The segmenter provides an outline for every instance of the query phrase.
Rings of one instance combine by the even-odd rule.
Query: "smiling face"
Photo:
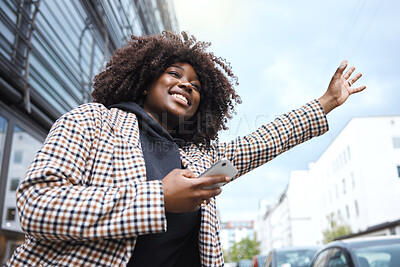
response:
[[[191,65],[187,63],[178,62],[171,65],[156,79],[154,81],[148,90],[148,93],[143,108],[148,113],[167,130],[171,130],[176,126],[184,121],[190,120],[196,112],[200,102],[200,93],[201,85],[195,71]]]

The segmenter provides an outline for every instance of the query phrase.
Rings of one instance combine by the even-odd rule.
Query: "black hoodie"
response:
[[[200,211],[180,213],[172,213],[166,212],[167,226],[167,232],[155,234],[151,234],[138,236],[135,248],[128,266],[167,266],[200,266],[200,260],[198,242],[198,237],[200,225]],[[135,114],[138,118],[140,133],[140,139],[145,162],[147,180],[160,180],[175,168],[181,169],[182,165],[180,159],[179,144],[183,144],[183,140],[173,137],[141,107],[133,102],[124,102],[122,103],[113,105],[108,108],[118,108]]]

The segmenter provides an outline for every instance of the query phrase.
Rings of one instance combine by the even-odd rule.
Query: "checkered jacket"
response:
[[[37,154],[17,192],[17,204],[22,228],[26,234],[25,242],[16,250],[6,266],[126,266],[132,253],[138,235],[163,232],[167,229],[164,206],[162,181],[146,181],[145,164],[139,138],[138,122],[134,114],[114,108],[109,110],[100,104],[90,103],[81,106],[62,116],[52,127],[43,146]],[[314,100],[300,108],[277,118],[272,122],[261,127],[251,134],[208,149],[191,144],[180,149],[182,164],[197,174],[201,173],[221,158],[226,158],[233,162],[239,171],[238,177],[261,165],[294,146],[327,131],[328,127],[325,115],[318,101]],[[215,199],[201,210],[201,226],[199,234],[199,246],[202,266],[224,266],[220,241]]]

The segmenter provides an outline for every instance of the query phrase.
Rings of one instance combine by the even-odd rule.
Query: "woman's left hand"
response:
[[[352,94],[363,91],[367,87],[364,85],[357,87],[351,87],[363,74],[359,73],[352,77],[351,76],[355,69],[352,65],[343,75],[343,73],[346,68],[348,63],[347,60],[344,60],[336,71],[332,78],[330,82],[327,90],[322,97],[318,99],[320,103],[324,110],[325,114],[327,114],[332,110],[337,107],[343,104],[348,98]]]

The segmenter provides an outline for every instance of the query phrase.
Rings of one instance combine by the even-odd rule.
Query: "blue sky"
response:
[[[186,30],[201,40],[213,43],[209,50],[231,62],[234,73],[238,76],[240,84],[237,89],[244,102],[236,107],[237,115],[229,122],[230,130],[220,133],[220,140],[226,141],[254,130],[262,124],[271,121],[278,115],[300,106],[312,99],[318,98],[325,92],[332,75],[343,59],[346,59],[364,75],[355,85],[367,85],[366,91],[352,96],[344,105],[328,114],[330,129],[325,135],[298,146],[223,188],[223,193],[217,197],[219,209],[222,221],[233,220],[250,220],[256,218],[260,199],[274,200],[285,190],[291,170],[308,169],[309,163],[316,161],[350,119],[357,116],[400,115],[400,0],[337,0],[331,1],[305,0],[301,1],[255,0],[174,0],[175,9],[181,30]]]

